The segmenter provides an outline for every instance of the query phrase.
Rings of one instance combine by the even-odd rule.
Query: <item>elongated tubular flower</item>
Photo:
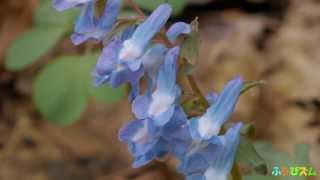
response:
[[[180,49],[176,47],[169,50],[166,55],[164,64],[159,68],[159,74],[157,79],[157,83],[156,90],[152,94],[148,92],[144,95],[139,96],[134,100],[132,105],[133,111],[137,118],[146,118],[148,117],[153,119],[157,125],[163,125],[167,123],[170,119],[174,113],[175,107],[176,106],[181,94],[181,91],[179,87],[176,83],[177,64],[177,60],[179,55]]]
[[[97,2],[93,1],[89,2],[82,7],[82,10],[80,15],[76,23],[74,30],[74,32],[71,38],[72,42],[76,45],[80,44],[88,40],[88,39],[92,39],[98,41],[102,41],[112,29],[117,19],[121,4],[121,0],[107,0],[104,10],[101,16],[99,16],[95,15],[95,3]]]
[[[81,5],[79,6],[86,4],[86,3],[96,1],[94,0],[53,0],[53,4],[56,10],[61,11],[62,11]]]
[[[216,97],[216,101],[208,108],[204,115],[191,119],[190,124],[190,130],[192,137],[196,140],[207,140],[217,135],[220,131],[221,127],[225,121],[229,118],[234,110],[236,104],[238,100],[241,90],[243,86],[243,81],[241,77],[236,77],[228,83],[220,94]]]
[[[178,168],[178,170],[185,174],[188,180],[227,180],[233,164],[238,146],[240,139],[240,131],[242,124],[238,123],[228,130],[225,135],[213,137],[215,139],[208,142],[202,142],[194,147],[194,149],[191,149],[190,153],[185,156],[182,162]]]
[[[172,10],[171,6],[168,4],[161,4],[158,8],[154,10],[152,14],[142,23],[136,29],[131,38],[125,41],[124,42],[119,54],[119,58],[121,62],[128,64],[128,67],[133,71],[139,69],[142,63],[141,58],[154,36],[156,35],[165,24],[169,18],[171,14]]]

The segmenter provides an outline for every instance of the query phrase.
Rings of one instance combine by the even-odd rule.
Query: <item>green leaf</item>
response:
[[[243,87],[240,93],[240,94],[244,94],[246,92],[255,87],[261,86],[266,84],[266,81],[262,80],[258,80],[260,81],[251,81],[245,82]]]
[[[310,149],[309,145],[305,144],[297,144],[295,147],[294,156],[295,158],[295,162],[297,166],[305,165],[305,166],[309,164],[310,161],[309,156]]]
[[[86,106],[87,100],[87,93],[86,89],[87,85],[87,81],[81,81],[84,77],[83,70],[80,65],[79,59],[75,57],[64,57],[57,59],[51,63],[41,71],[35,81],[34,88],[34,97],[35,103],[40,112],[51,122],[64,125],[69,124],[80,117]]]
[[[255,144],[255,148],[267,163],[269,166],[271,168],[275,166],[291,166],[293,162],[292,161],[287,153],[279,151],[274,149],[271,143],[265,142],[260,142]]]
[[[239,147],[237,152],[237,156],[236,158],[239,163],[240,161],[240,164],[246,166],[251,170],[255,171],[256,173],[263,174],[263,175],[267,174],[267,165],[263,158],[260,156],[251,142],[247,137],[241,135]]]
[[[160,4],[166,2],[163,0],[134,0],[140,7],[149,11],[153,11],[156,7],[160,5]],[[173,14],[176,15],[177,15],[182,12],[185,7],[186,7],[187,3],[187,1],[185,0],[169,0],[168,2],[170,3],[173,9]]]
[[[73,25],[73,23],[79,12],[76,8],[75,8],[65,11],[60,12],[54,9],[52,2],[52,0],[40,0],[40,4],[36,10],[34,17],[34,21],[36,26],[46,26],[64,27],[69,26],[69,29],[71,29]]]
[[[122,98],[123,90],[111,90],[110,88],[104,87],[94,89],[91,80],[90,72],[95,64],[97,56],[95,55],[90,55],[88,56],[78,56],[60,57],[49,64],[40,72],[35,81],[34,88],[34,101],[37,108],[46,118],[49,121],[56,124],[65,125],[70,124],[79,119],[86,106],[89,96],[92,95],[103,101],[114,102]]]
[[[35,26],[30,30],[26,32],[13,42],[7,53],[6,64],[6,68],[13,71],[21,70],[27,67],[33,63],[48,52],[67,32],[71,30],[73,26],[73,22],[78,13],[78,10],[70,10],[62,12],[58,12],[53,8],[51,0],[41,0],[39,6],[36,11],[34,16],[34,20]]]
[[[309,157],[309,146],[304,144],[299,144],[295,146],[295,150],[293,155],[290,156],[288,153],[284,152],[274,149],[271,143],[265,142],[260,142],[255,144],[256,149],[261,155],[267,163],[270,168],[272,168],[276,166],[279,167],[288,167],[286,168],[298,166],[300,167],[303,166],[310,166]],[[297,177],[287,176],[281,176],[279,177],[273,177],[274,179],[281,180],[293,180],[291,179],[300,180],[304,180],[308,178],[301,176]]]
[[[196,59],[197,59],[199,55],[200,39],[199,32],[198,28],[199,28],[198,18],[197,18],[191,22],[191,25],[192,31],[185,39],[182,45],[181,50],[181,56],[185,59],[187,60],[187,64],[188,66],[192,65],[191,66],[195,65]],[[190,69],[190,68],[191,67],[187,68]]]
[[[32,29],[29,31],[22,34],[19,38],[15,40],[8,50],[6,59],[6,63],[5,65],[7,69],[15,71],[20,70],[27,67],[33,63],[42,56],[46,54],[63,36],[67,30],[64,28],[39,28],[37,29]]]

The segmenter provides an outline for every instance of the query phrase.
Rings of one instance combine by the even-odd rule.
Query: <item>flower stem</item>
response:
[[[205,107],[206,108],[210,107],[209,106],[209,104],[205,97],[202,93],[193,76],[191,75],[187,75],[188,83],[189,81],[190,86],[195,94],[199,97],[200,101]]]
[[[232,179],[235,180],[242,180],[241,171],[240,173],[240,168],[237,162],[235,162],[231,171]]]
[[[144,19],[146,16],[144,13],[136,3],[132,0],[127,0],[128,4],[132,7],[134,11],[138,13],[141,18]]]

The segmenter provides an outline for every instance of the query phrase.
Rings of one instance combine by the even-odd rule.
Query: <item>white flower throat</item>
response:
[[[168,110],[173,103],[174,101],[174,97],[167,95],[158,93],[154,93],[152,96],[152,101],[149,107],[148,112],[151,115],[155,115],[155,116],[159,115],[164,112]]]
[[[201,137],[206,139],[210,139],[213,136],[218,134],[220,130],[220,128],[219,124],[215,123],[214,119],[211,118],[206,115],[205,115],[198,119],[198,131]]]
[[[119,59],[124,60],[132,60],[136,59],[141,56],[142,52],[142,50],[138,47],[137,46],[135,43],[130,40],[126,40],[123,44],[123,46],[121,50],[120,51],[119,55]]]

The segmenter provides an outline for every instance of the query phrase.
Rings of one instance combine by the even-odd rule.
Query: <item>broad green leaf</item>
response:
[[[285,167],[290,168],[288,167],[303,166],[307,166],[307,167],[311,166],[309,160],[309,148],[308,146],[304,144],[300,144],[296,145],[295,149],[294,154],[291,155],[288,153],[277,150],[273,148],[271,143],[265,142],[260,142],[255,144],[256,149],[261,155],[267,163],[270,169],[271,169],[276,166],[279,167]],[[297,177],[289,176],[281,176],[277,177],[273,177],[274,179],[281,180],[304,180],[308,178],[301,176]]]
[[[191,66],[195,65],[196,59],[198,58],[199,54],[200,39],[199,34],[198,26],[199,26],[198,20],[197,18],[191,22],[191,25],[192,31],[185,39],[182,45],[181,50],[181,56],[187,61],[186,65]],[[190,68],[191,67],[187,68],[190,69]]]
[[[102,101],[114,102],[122,98],[123,90],[112,90],[106,87],[95,89],[92,86],[90,73],[95,63],[97,56],[95,55],[91,55],[89,56],[76,56],[62,57],[55,60],[44,68],[39,74],[35,81],[34,88],[34,101],[37,108],[46,118],[48,120],[53,123],[64,125],[70,124],[79,119],[86,106],[89,95],[93,95]]]
[[[282,152],[274,149],[271,143],[265,142],[260,142],[255,144],[255,147],[257,151],[263,158],[268,164],[271,169],[274,166],[291,166],[293,162],[288,154],[289,153]]]
[[[53,5],[52,0],[41,0],[39,5],[37,9],[36,10],[34,17],[34,21],[36,26],[47,26],[45,27],[51,26],[60,27],[64,27],[68,26],[69,28],[73,28],[72,27],[74,23],[73,23],[79,11],[75,8],[65,11],[60,12],[54,9]]]
[[[241,136],[236,158],[239,163],[247,167],[251,170],[255,171],[256,173],[263,174],[263,175],[267,174],[267,165],[263,158],[260,156],[251,142],[247,137],[243,136]]]
[[[38,29],[33,29],[23,34],[17,39],[13,43],[10,47],[7,53],[6,62],[6,68],[13,71],[20,70],[27,67],[33,63],[42,56],[46,54],[63,36],[67,30],[64,28],[40,28]]]
[[[159,4],[166,2],[163,0],[134,0],[140,7],[149,11],[153,11]],[[185,0],[170,0],[168,1],[172,6],[173,10],[173,14],[176,15],[182,12],[182,10],[186,7],[187,3],[187,1]]]
[[[6,68],[14,71],[21,70],[27,67],[33,63],[48,52],[66,33],[72,29],[74,19],[78,13],[77,10],[70,10],[62,12],[58,12],[54,9],[52,4],[52,0],[41,0],[39,6],[36,11],[34,16],[34,20],[35,26],[30,30],[21,35],[17,40],[13,42],[7,53],[6,64]]]
[[[309,164],[310,160],[309,157],[310,147],[306,144],[297,144],[295,147],[294,156],[295,158],[295,162],[297,166],[305,165],[305,166]]]
[[[80,63],[87,63],[81,61],[76,57],[62,57],[47,65],[39,74],[35,81],[34,88],[34,100],[37,107],[40,112],[51,122],[64,125],[69,124],[78,119],[84,110],[86,106],[88,93],[87,91],[88,83],[88,78],[84,73],[88,72],[86,68]]]

